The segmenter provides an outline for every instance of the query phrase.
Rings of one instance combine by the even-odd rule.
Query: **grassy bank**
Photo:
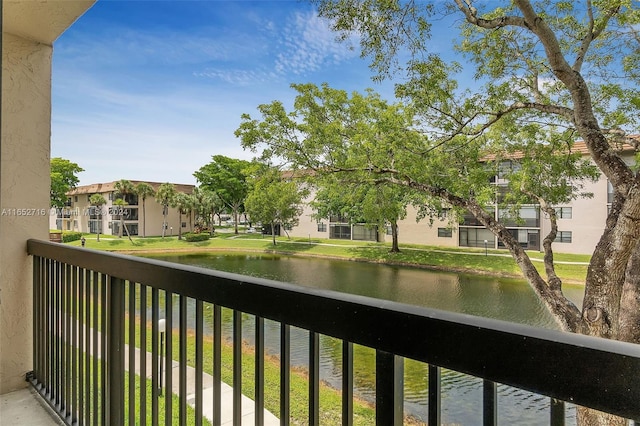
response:
[[[189,243],[183,240],[178,240],[177,236],[139,238],[135,236],[132,240],[102,235],[97,242],[95,234],[85,235],[86,243],[85,247],[94,249],[130,253],[230,251],[279,253],[300,256],[314,256],[350,260],[413,266],[450,271],[475,273],[511,277],[522,277],[521,272],[506,250],[489,250],[468,248],[407,245],[400,245],[401,253],[390,253],[390,244],[352,241],[277,237],[277,246],[273,245],[270,238],[264,238],[259,234],[242,234],[238,235],[222,233],[207,241]],[[554,254],[557,274],[566,282],[579,283],[584,282],[590,255]],[[535,251],[528,251],[529,255],[544,277],[543,254]],[[68,244],[80,246],[80,240]]]

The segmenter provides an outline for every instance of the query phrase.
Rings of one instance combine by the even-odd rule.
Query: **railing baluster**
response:
[[[51,362],[53,355],[51,348],[52,343],[51,338],[53,334],[53,325],[51,319],[52,306],[53,302],[52,293],[53,282],[52,265],[52,260],[46,258],[45,265],[45,281],[42,285],[44,290],[44,301],[45,305],[43,306],[44,332],[44,338],[45,358],[43,384],[45,393],[49,398],[52,385],[52,376]]]
[[[376,425],[381,426],[398,425],[402,425],[403,421],[403,359],[391,353],[380,350],[376,350]]]
[[[497,388],[496,383],[488,380],[483,380],[483,426],[497,426]]]
[[[353,376],[354,372],[353,367],[353,343],[343,339],[342,344],[342,426],[353,426]]]
[[[85,274],[85,338],[84,357],[85,355],[85,402],[85,415],[84,424],[89,425],[91,424],[91,405],[92,401],[91,382],[91,359],[91,333],[92,329],[91,324],[91,298],[92,276],[92,271],[86,269]]]
[[[319,426],[319,334],[311,331],[309,333],[309,399],[308,397],[309,423],[312,426]]]
[[[564,426],[565,422],[565,405],[564,401],[558,400],[554,398],[550,398],[550,426]]]
[[[158,356],[159,334],[158,326],[159,322],[159,290],[155,286],[152,290],[152,425],[157,426],[159,422],[159,390],[158,386],[159,374],[159,360]]]
[[[166,354],[165,363],[166,368],[165,371],[165,424],[167,426],[171,426],[172,422],[172,405],[173,383],[172,377],[173,375],[173,307],[173,293],[166,291],[165,294],[165,336],[165,350]]]
[[[64,283],[63,304],[63,308],[61,312],[62,320],[63,364],[62,381],[64,389],[62,395],[63,399],[62,404],[62,411],[66,420],[69,421],[69,417],[71,413],[71,366],[70,347],[71,343],[69,339],[71,335],[70,312],[71,290],[70,291],[72,275],[71,277],[71,265],[65,263],[64,274]]]
[[[242,312],[234,310],[233,313],[233,426],[241,426],[242,408],[242,326]]]
[[[70,419],[72,424],[77,422],[78,380],[77,355],[78,351],[78,317],[77,313],[78,305],[78,267],[73,266],[72,271],[72,285],[71,292],[72,296],[71,301],[71,313],[70,317],[71,325],[71,341],[70,345],[71,355],[71,404],[69,405],[70,411]]]
[[[78,406],[78,424],[85,424],[85,412],[84,410],[85,406],[84,402],[85,398],[85,378],[87,373],[85,370],[85,362],[87,354],[85,349],[84,330],[86,329],[85,318],[85,295],[86,271],[84,268],[80,268],[79,272],[78,291],[78,311],[77,324],[79,324],[78,339],[78,344],[77,349],[79,357],[78,362],[78,393],[79,397]]]
[[[34,367],[33,372],[37,380],[40,380],[41,376],[41,346],[40,332],[41,328],[40,319],[41,306],[40,297],[40,290],[41,290],[39,273],[40,265],[40,259],[34,256],[32,268],[32,286],[33,298],[32,302],[33,322],[32,339],[34,351]]]
[[[264,424],[264,318],[257,316],[255,318],[255,426],[261,426]]]
[[[60,362],[61,358],[60,349],[61,340],[60,335],[60,310],[61,305],[60,286],[62,281],[61,278],[61,264],[57,261],[55,264],[55,281],[54,285],[55,299],[53,311],[53,318],[54,328],[53,332],[54,344],[54,361],[52,366],[54,383],[53,388],[53,399],[56,409],[59,410],[61,401],[60,396],[61,385],[60,382],[60,377],[61,367]]]
[[[290,326],[287,324],[281,323],[280,328],[280,422],[281,426],[288,426],[290,422],[290,363],[291,359],[290,350]]]
[[[99,273],[94,271],[93,278],[93,293],[92,297],[93,309],[93,323],[92,332],[93,346],[92,350],[93,364],[93,380],[92,384],[93,388],[92,398],[93,402],[93,409],[92,414],[94,426],[97,426],[99,421],[99,402],[101,390],[98,380],[99,376],[99,359],[100,355],[98,347],[100,338],[99,333],[99,283],[100,277]]]
[[[125,375],[124,370],[124,325],[125,303],[125,280],[113,277],[109,277],[108,289],[108,300],[103,299],[103,311],[108,310],[109,314],[108,318],[107,331],[109,338],[106,348],[106,364],[108,369],[107,377],[108,405],[102,407],[106,413],[106,424],[113,425],[120,425],[124,424],[124,379]]]
[[[213,308],[213,358],[213,426],[221,426],[221,375],[222,330],[221,307],[218,305],[214,305]]]
[[[187,419],[187,297],[180,294],[179,299],[180,304],[179,319],[179,422],[181,426],[185,426]]]
[[[108,424],[107,403],[107,399],[108,397],[105,385],[108,379],[107,374],[107,355],[106,350],[108,349],[107,342],[108,328],[107,319],[107,315],[109,303],[107,297],[107,276],[101,273],[100,284],[101,291],[100,302],[101,325],[100,330],[100,349],[101,379],[100,396],[101,394],[100,403],[101,407],[100,411],[102,424]],[[119,391],[124,392],[124,388]],[[113,424],[121,424],[121,422]]]
[[[195,356],[195,406],[196,426],[201,426],[203,423],[203,304],[202,300],[196,300],[196,317]]]
[[[147,425],[147,388],[146,384],[147,380],[147,303],[147,288],[145,284],[140,283],[140,326],[139,361],[140,399],[140,424]]]
[[[129,366],[128,371],[128,412],[129,424],[136,424],[135,414],[136,412],[136,378],[135,369],[136,359],[135,355],[136,351],[136,300],[137,284],[134,282],[129,282],[128,289],[129,302],[128,306],[129,314],[128,362]]]
[[[429,365],[428,370],[428,424],[435,425],[441,425],[441,368],[434,365]]]

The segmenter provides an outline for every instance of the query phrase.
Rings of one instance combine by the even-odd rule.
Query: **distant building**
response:
[[[79,186],[67,193],[68,199],[64,208],[52,211],[50,222],[50,228],[59,230],[112,235],[119,235],[121,219],[120,214],[130,235],[140,235],[155,236],[162,235],[163,219],[163,206],[156,201],[154,196],[148,196],[145,201],[145,213],[143,218],[142,200],[135,194],[126,195],[127,206],[121,207],[112,204],[119,197],[114,182],[110,182]],[[181,226],[183,232],[189,231],[193,223],[193,218],[183,214],[181,223],[177,209],[169,207],[167,214],[165,235],[177,235]],[[107,203],[99,208],[90,204],[90,197],[95,194],[101,194]],[[178,192],[191,194],[195,186],[186,184],[173,184]],[[156,191],[162,183],[144,181]],[[143,181],[129,181],[135,186]]]
[[[557,213],[558,233],[554,246],[555,251],[564,253],[583,254],[591,254],[604,230],[605,223],[613,198],[613,188],[603,174],[597,182],[586,182],[583,191],[593,193],[593,198],[581,198],[555,207]],[[505,248],[499,240],[470,214],[464,216],[461,223],[451,225],[445,213],[430,225],[428,220],[416,222],[417,210],[409,205],[406,218],[397,222],[400,244],[414,244],[457,247]],[[351,224],[344,218],[334,216],[321,220],[312,219],[313,211],[307,202],[298,224],[289,231],[289,235],[301,237],[340,239],[370,241],[391,242],[391,228],[379,230],[363,224]],[[521,206],[520,213],[521,221],[507,222],[507,228],[526,250],[542,250],[542,240],[550,230],[550,221],[540,210],[537,204]],[[498,174],[490,181],[495,185],[498,196],[508,182]],[[634,149],[626,144],[621,150],[624,158],[630,163],[634,161]],[[578,142],[573,146],[573,151],[589,156],[586,146],[583,142]],[[502,213],[497,204],[492,207],[496,218],[502,217]],[[512,161],[517,164],[517,158]]]

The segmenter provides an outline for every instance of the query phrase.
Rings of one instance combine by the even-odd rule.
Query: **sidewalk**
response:
[[[221,386],[221,425],[225,426],[233,424],[233,388],[222,381]],[[213,382],[213,378],[210,374],[203,373],[203,416],[213,423],[213,399],[214,395]],[[254,401],[243,395],[242,398],[242,425],[255,425],[255,405]],[[190,406],[195,407],[195,368],[187,366],[187,402]],[[179,392],[179,364],[175,359],[172,363],[172,392],[177,395]],[[278,418],[266,409],[264,411],[264,426],[279,426],[280,422]],[[146,358],[146,377],[151,379],[152,373],[152,354],[147,351]],[[135,348],[136,361],[135,370],[136,374],[140,375],[140,352],[139,348]],[[129,347],[125,344],[125,370],[129,371]]]

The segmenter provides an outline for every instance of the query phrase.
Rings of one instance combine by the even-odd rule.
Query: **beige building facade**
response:
[[[50,217],[50,229],[54,229],[95,234],[121,235],[120,230],[121,223],[125,223],[126,229],[122,229],[122,235],[143,236],[161,236],[164,225],[166,235],[178,235],[180,231],[185,232],[191,231],[194,224],[194,215],[179,214],[178,209],[169,206],[167,210],[166,221],[163,213],[164,207],[152,196],[147,196],[143,203],[142,198],[134,194],[129,194],[125,196],[126,206],[118,206],[113,203],[120,197],[114,181],[87,185],[79,186],[67,193],[68,198],[67,205],[60,209],[52,209]],[[101,207],[92,206],[89,199],[95,194],[101,194],[107,203]],[[195,186],[187,184],[173,184],[177,192],[191,194]],[[148,183],[156,193],[161,183],[157,182],[139,181],[130,181],[134,187],[140,183]]]
[[[94,0],[77,0],[63,1],[43,0],[37,1],[2,0],[2,71],[0,149],[0,209],[4,213],[0,217],[0,395],[26,386],[25,374],[32,369],[33,322],[32,313],[32,265],[26,250],[26,241],[30,238],[47,239],[49,214],[51,107],[51,61],[54,41],[93,4]],[[32,213],[23,216],[22,212]]]
[[[558,220],[558,235],[554,244],[554,251],[561,253],[582,254],[591,254],[602,235],[613,195],[612,188],[605,177],[601,176],[596,182],[584,182],[583,192],[592,194],[592,198],[580,198],[561,205],[555,206]],[[399,243],[449,247],[469,247],[495,249],[504,248],[497,238],[471,215],[463,217],[460,223],[451,223],[446,216],[433,219],[431,224],[428,218],[418,221],[416,208],[409,205],[406,218],[398,221]],[[392,242],[390,228],[377,232],[363,224],[350,224],[340,218],[327,218],[319,221],[313,218],[313,211],[307,202],[299,219],[299,224],[288,231],[290,235],[298,237],[340,239],[387,242]],[[512,221],[507,224],[509,230],[525,249],[538,251],[542,250],[542,240],[551,230],[551,221],[536,205],[523,205],[520,212],[522,220],[518,222]],[[585,143],[577,142],[573,148],[587,156]],[[507,183],[496,176],[494,182],[497,191]],[[505,214],[495,205],[493,209],[496,218],[501,218]],[[625,157],[628,162],[633,162],[632,151],[629,146]]]

